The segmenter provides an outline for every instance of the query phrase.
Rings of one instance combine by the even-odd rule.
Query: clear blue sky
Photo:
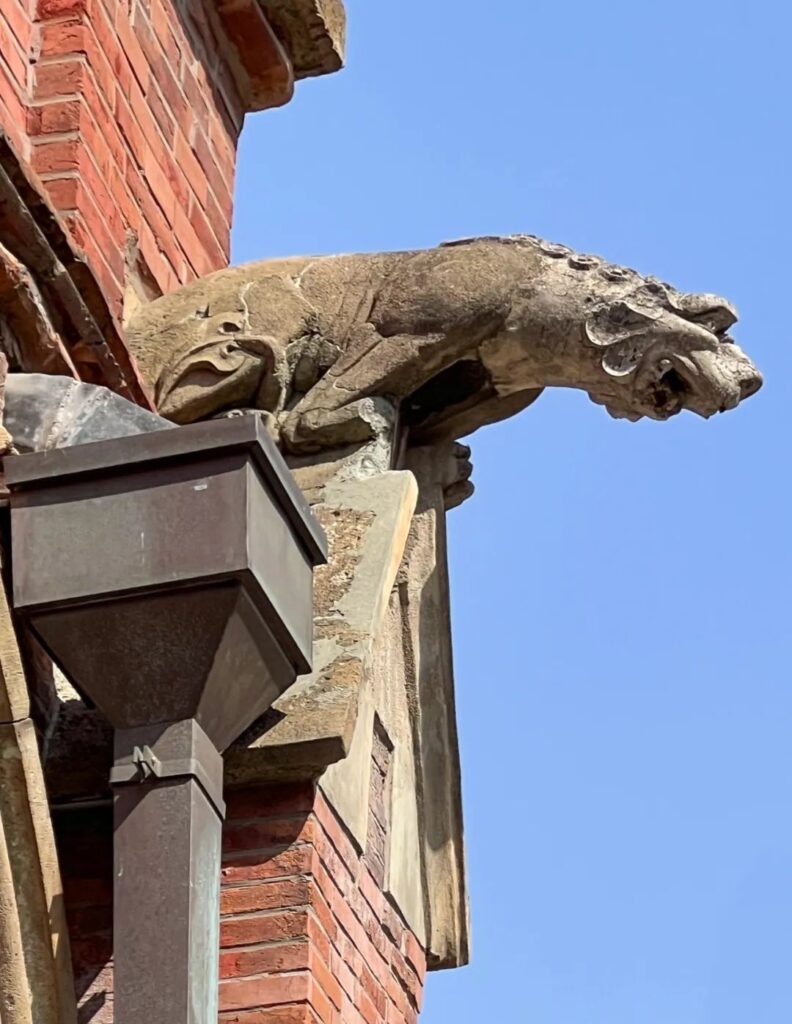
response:
[[[420,247],[461,235],[530,232],[654,273],[684,288],[721,292],[742,310],[736,336],[766,372],[766,389],[739,410],[707,423],[686,414],[667,424],[614,422],[581,393],[547,393],[527,413],[473,437],[476,496],[450,516],[454,629],[474,941],[473,966],[429,979],[423,1024],[775,1024],[792,1020],[792,781],[790,385],[790,41],[792,18],[786,3],[668,0],[664,4],[442,0],[350,0],[349,70],[335,77],[302,83],[290,107],[250,118],[243,139],[234,253],[236,261],[271,255]]]

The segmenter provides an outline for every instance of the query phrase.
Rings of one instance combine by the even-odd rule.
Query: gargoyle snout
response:
[[[689,409],[706,417],[716,412],[724,412],[735,408],[743,401],[758,392],[763,383],[762,375],[749,357],[735,344],[731,340],[720,343],[714,349],[693,351],[683,360],[686,372],[691,370],[686,379],[690,394],[686,404]]]
[[[756,394],[763,385],[763,376],[750,358],[730,340],[720,346],[720,351],[731,356],[727,367],[730,363],[733,381],[737,392],[732,407]]]
[[[758,369],[752,366],[750,370],[741,378],[739,383],[740,391],[740,400],[742,401],[754,395],[760,390],[764,383],[762,375]]]

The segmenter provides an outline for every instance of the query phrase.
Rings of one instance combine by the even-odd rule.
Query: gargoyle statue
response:
[[[616,418],[665,420],[686,408],[704,417],[733,408],[760,388],[763,378],[727,333],[738,317],[729,302],[709,294],[684,294],[657,280],[529,235],[469,239],[422,251],[275,260],[220,271],[142,307],[128,328],[128,339],[146,379],[154,385],[159,412],[181,423],[242,406],[271,412],[285,450],[297,454],[367,440],[375,430],[373,410],[391,409],[416,443],[457,438],[525,408],[547,386],[581,389]]]

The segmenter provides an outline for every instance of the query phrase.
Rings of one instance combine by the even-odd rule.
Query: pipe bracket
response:
[[[180,778],[193,778],[200,786],[222,819],[225,813],[225,805],[222,794],[222,757],[194,719],[169,725],[163,732],[162,726],[156,727],[157,736],[151,727],[117,731],[116,736],[116,759],[110,775],[111,787],[157,783]]]

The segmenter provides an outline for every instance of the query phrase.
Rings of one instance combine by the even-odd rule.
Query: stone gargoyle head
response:
[[[728,334],[738,317],[732,304],[712,294],[682,293],[664,282],[529,236],[518,236],[508,240],[528,264],[532,286],[517,290],[504,332],[482,346],[482,356],[499,392],[504,395],[529,385],[580,388],[615,417],[636,421],[644,417],[663,421],[686,409],[704,417],[732,409],[761,388],[762,375]]]
[[[602,350],[601,367],[614,384],[598,391],[595,385],[590,392],[593,401],[603,404],[614,417],[636,420],[644,416],[657,420],[665,420],[685,409],[705,417],[734,408],[744,399],[754,394],[762,385],[762,375],[727,333],[738,318],[733,307],[723,299],[708,294],[681,294],[661,285],[646,284],[631,301],[618,301],[593,315],[585,324],[588,342]]]

